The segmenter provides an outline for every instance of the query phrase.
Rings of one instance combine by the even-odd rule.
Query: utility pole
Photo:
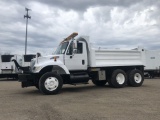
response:
[[[25,56],[27,52],[27,35],[28,23],[28,19],[31,19],[31,16],[28,15],[28,11],[32,10],[31,9],[25,8],[26,12],[27,11],[26,15],[24,15],[24,18],[26,18],[26,30],[25,43]]]

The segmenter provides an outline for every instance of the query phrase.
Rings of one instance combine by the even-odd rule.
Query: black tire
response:
[[[132,70],[130,73],[128,79],[129,77],[128,82],[129,80],[129,85],[134,87],[138,87],[142,85],[144,80],[144,76],[142,72],[139,70]]]
[[[111,85],[116,88],[120,88],[124,87],[127,83],[127,77],[126,73],[122,70],[120,69],[115,70],[113,71],[110,81],[111,79]]]
[[[97,86],[104,86],[107,82],[107,80],[103,80],[99,81],[99,80],[92,79],[93,84],[95,84]]]
[[[63,81],[61,77],[61,76],[58,75],[52,72],[48,72],[43,75],[42,76],[39,81],[39,89],[43,94],[48,95],[55,94],[59,93],[59,92],[61,89],[63,85]]]

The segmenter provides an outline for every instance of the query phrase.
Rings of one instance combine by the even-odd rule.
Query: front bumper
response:
[[[22,82],[23,82],[31,80],[35,79],[34,78],[32,74],[19,74],[18,76],[19,80],[17,81]]]
[[[36,81],[36,77],[35,74],[19,74],[18,77],[18,81],[21,82],[22,87],[36,86],[35,85]]]

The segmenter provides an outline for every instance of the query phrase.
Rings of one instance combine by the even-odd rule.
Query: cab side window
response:
[[[77,54],[82,54],[83,52],[83,44],[81,43],[77,43]]]
[[[79,43],[78,41],[77,46],[77,50],[76,54],[82,54],[83,52],[83,43]],[[73,49],[73,42],[71,42],[69,46],[66,54],[68,55],[72,55]]]

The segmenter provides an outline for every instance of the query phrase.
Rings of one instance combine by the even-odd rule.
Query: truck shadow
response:
[[[69,93],[73,94],[71,93],[80,93],[84,92],[82,93],[89,92],[94,92],[92,91],[100,92],[108,90],[107,91],[113,90],[111,91],[121,89],[123,90],[124,89],[137,89],[137,88],[129,86],[128,85],[123,88],[115,88],[108,86],[110,85],[100,86],[91,85],[87,86],[89,85],[85,86],[86,85],[82,86],[68,86],[68,85],[66,86],[64,85],[61,90],[59,94],[59,95]],[[29,90],[25,91],[25,89],[22,94],[29,95],[39,95],[37,96],[41,95],[39,96],[43,95],[39,90],[35,88],[36,89],[34,89],[27,91]],[[143,85],[140,87],[137,87],[140,88],[140,89],[143,88],[148,87],[146,86],[148,85]]]
[[[9,78],[3,78],[5,79],[1,78],[0,77],[0,82],[3,81],[19,81],[17,79]]]
[[[39,90],[35,88],[35,90],[28,91],[24,92],[26,91],[23,91],[23,94],[34,95],[41,95],[41,94]]]
[[[61,94],[65,93],[63,94],[68,93],[78,93],[87,92],[99,90],[100,91],[103,89],[107,90],[105,89],[111,89],[111,87],[110,87],[107,85],[106,85],[102,87],[94,86],[95,85],[91,86],[66,86],[64,85],[61,90],[59,94]],[[33,91],[33,89],[28,91],[29,90],[25,91],[24,89],[23,94],[21,91],[21,94],[30,95],[39,95],[37,96],[41,95],[39,96],[43,95],[39,90],[35,88]]]
[[[66,86],[68,87],[63,87],[61,91],[61,93],[69,92],[72,93],[70,92],[74,93],[79,92],[91,91],[95,90],[93,91],[97,90],[108,89],[112,88],[108,85],[102,86],[101,87],[97,86],[93,86],[95,85],[91,86],[77,86],[73,87],[73,86],[70,87]]]
[[[149,80],[160,79],[160,77],[148,78],[150,77],[145,77],[145,79]]]

